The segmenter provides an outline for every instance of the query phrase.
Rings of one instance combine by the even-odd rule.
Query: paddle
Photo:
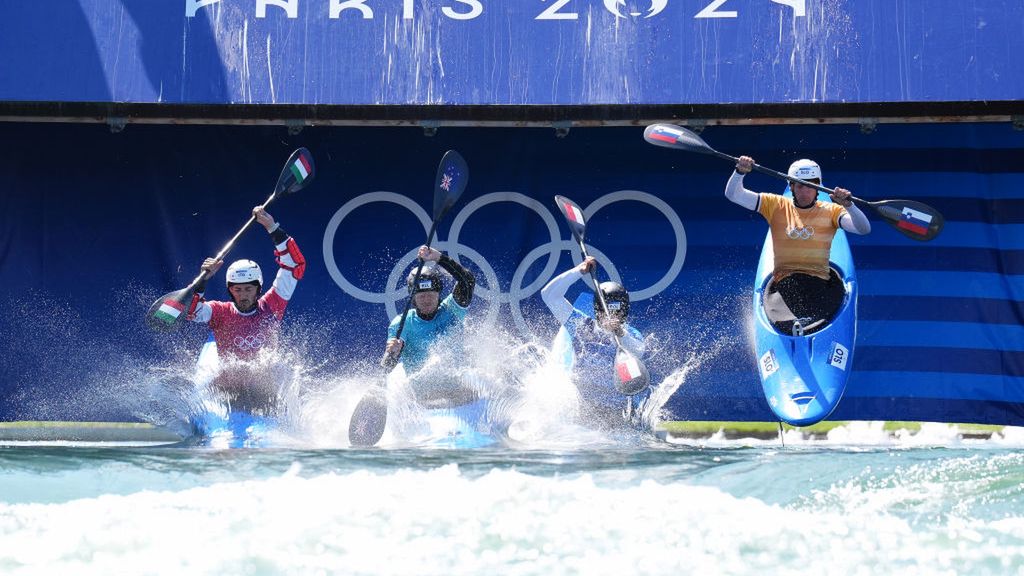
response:
[[[375,445],[381,438],[385,429],[387,414],[386,375],[398,365],[400,353],[395,355],[385,354],[381,361],[381,365],[384,370],[383,376],[364,396],[357,405],[350,420],[349,433],[350,444],[357,447],[369,447]],[[454,150],[449,150],[443,157],[438,167],[435,182],[433,208],[433,221],[425,243],[427,247],[431,245],[439,222],[461,195],[468,181],[468,167],[462,156]],[[400,339],[414,297],[410,295],[405,305],[395,337]],[[417,284],[425,261],[420,260],[414,276],[413,286]]]
[[[613,369],[614,375],[613,379],[617,390],[624,395],[632,396],[644,390],[649,386],[650,378],[646,365],[622,345],[619,335],[613,333],[617,348]],[[584,260],[588,257],[584,242],[586,229],[583,212],[576,203],[562,196],[555,196],[555,201],[562,213],[580,249]],[[603,313],[607,316],[608,310],[606,302],[597,280],[596,273],[592,271],[590,275],[593,284],[595,296]]]
[[[180,327],[180,321],[190,306],[198,285],[209,277],[209,273],[204,270],[185,288],[164,295],[157,299],[149,309],[146,316],[146,321],[150,328],[162,332],[170,332]],[[313,180],[315,169],[312,157],[307,148],[299,148],[292,153],[283,167],[273,192],[261,206],[266,209],[278,196],[295,193],[305,187]],[[214,260],[222,260],[242,234],[257,220],[253,214],[242,227],[215,256]]]
[[[940,233],[944,225],[944,217],[934,208],[921,202],[909,200],[896,200],[868,201],[851,196],[852,201],[863,207],[867,206],[898,231],[908,237],[920,241],[930,241]],[[644,137],[647,142],[659,146],[711,155],[737,163],[738,158],[718,151],[712,148],[696,134],[686,128],[665,124],[655,124],[647,127],[644,132]],[[831,195],[835,190],[790,176],[786,174],[755,164],[752,169],[764,174],[812,187]]]

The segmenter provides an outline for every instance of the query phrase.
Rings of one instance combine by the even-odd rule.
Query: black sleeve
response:
[[[470,271],[443,253],[438,262],[439,266],[452,275],[456,282],[452,292],[455,301],[464,308],[468,307],[473,295],[473,291],[475,286],[475,277]]]
[[[286,241],[290,237],[279,225],[278,228],[274,230],[274,232],[270,233],[270,236],[275,246],[276,246]]]

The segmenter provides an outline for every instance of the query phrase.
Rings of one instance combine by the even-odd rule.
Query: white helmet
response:
[[[263,279],[261,270],[257,263],[251,260],[244,259],[233,262],[228,268],[226,275],[226,282],[228,287],[234,284],[242,284],[256,282],[262,287]]]
[[[801,159],[792,163],[788,171],[788,176],[805,180],[817,179],[820,185],[822,179],[820,166],[814,161],[807,159]]]

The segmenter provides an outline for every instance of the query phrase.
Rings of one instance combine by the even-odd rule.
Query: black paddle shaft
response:
[[[850,195],[850,200],[862,206],[871,208],[888,223],[909,238],[919,241],[929,241],[940,233],[944,225],[944,216],[931,206],[917,201],[907,200],[897,200],[867,201]],[[644,139],[654,145],[710,155],[738,164],[738,158],[714,149],[695,133],[683,127],[665,124],[654,124],[645,128]],[[764,167],[754,163],[752,169],[761,173],[814,188],[832,195],[835,190]]]
[[[395,338],[397,339],[401,337],[407,317],[413,301],[414,295],[410,294],[400,318],[400,322],[396,332]],[[400,359],[402,348],[396,354],[386,354],[380,363],[388,371],[396,367]],[[438,217],[432,223],[425,246],[430,247],[433,240],[440,217]],[[425,263],[424,259],[420,259],[414,277],[413,286],[417,286]]]

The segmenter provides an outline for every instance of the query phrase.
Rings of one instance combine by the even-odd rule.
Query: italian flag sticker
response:
[[[169,325],[174,324],[180,315],[184,310],[184,305],[174,300],[165,300],[154,314],[154,317]]]
[[[310,170],[308,162],[304,155],[300,154],[294,163],[290,167],[291,172],[293,173],[296,179],[300,183],[308,177]]]
[[[628,382],[640,376],[641,372],[639,365],[635,358],[629,355],[623,355],[621,361],[616,364],[616,369],[620,379],[623,382]]]

